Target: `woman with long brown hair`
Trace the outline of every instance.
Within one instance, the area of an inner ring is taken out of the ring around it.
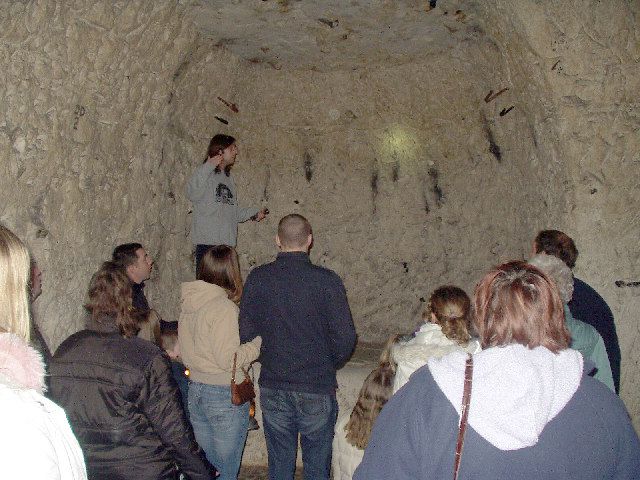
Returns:
[[[351,411],[337,420],[332,447],[332,480],[351,480],[353,473],[361,461],[368,443],[374,423],[382,409],[393,393],[393,382],[396,370],[395,364],[391,362],[390,353],[391,347],[398,339],[398,335],[393,335],[388,340],[380,355],[378,366],[368,375],[363,383],[354,407]]]
[[[242,281],[236,252],[234,248],[220,244],[207,250],[198,266],[196,281],[182,283],[182,304],[178,332],[180,349],[184,363],[189,368],[191,382],[188,395],[188,409],[196,438],[210,460],[220,472],[219,480],[236,479],[239,469],[246,439],[249,416],[249,403],[237,406],[231,403],[230,384],[234,357],[237,357],[236,366],[238,370],[247,366],[258,357],[261,343],[260,337],[244,345],[240,345],[238,321],[238,306],[242,293]]]
[[[189,479],[212,479],[214,473],[197,444],[184,413],[168,359],[157,346],[136,336],[144,313],[132,307],[131,282],[119,266],[106,261],[91,279],[85,307],[88,313],[87,328],[71,336],[60,345],[53,358],[50,371],[51,395],[66,409],[73,427],[85,452],[90,479],[177,480],[176,464]]]

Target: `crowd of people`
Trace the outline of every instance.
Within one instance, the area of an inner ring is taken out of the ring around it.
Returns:
[[[534,240],[532,259],[495,266],[480,280],[471,299],[462,288],[446,284],[434,290],[415,332],[393,334],[383,349],[377,366],[366,378],[353,409],[338,415],[336,372],[350,359],[356,345],[356,334],[343,282],[335,272],[313,264],[309,257],[314,235],[309,221],[298,213],[284,216],[277,225],[277,259],[252,270],[243,284],[235,246],[238,222],[264,219],[269,210],[239,207],[231,170],[239,150],[232,136],[214,135],[204,161],[188,182],[187,194],[194,205],[192,234],[197,278],[181,285],[181,312],[177,322],[165,322],[147,300],[143,285],[150,277],[154,263],[141,243],[120,244],[90,279],[86,302],[86,328],[66,338],[51,357],[44,339],[29,345],[36,329],[29,310],[41,290],[41,273],[21,239],[0,225],[0,396],[3,431],[0,442],[6,478],[69,479],[237,479],[250,421],[250,403],[235,404],[229,384],[234,373],[260,361],[259,391],[270,480],[293,480],[300,445],[305,479],[414,479],[423,478],[542,479],[569,478],[614,480],[640,478],[640,440],[619,397],[620,352],[611,312],[599,294],[572,275],[578,252],[572,239],[558,230],[542,230]]]

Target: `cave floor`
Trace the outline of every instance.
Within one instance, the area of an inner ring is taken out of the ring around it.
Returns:
[[[239,473],[238,480],[268,480],[268,468],[265,466],[242,466]],[[295,480],[303,480],[302,468],[297,468],[295,475]]]

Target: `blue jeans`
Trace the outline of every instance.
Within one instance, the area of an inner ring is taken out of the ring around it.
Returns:
[[[189,386],[188,397],[188,407],[191,421],[196,439],[204,451],[209,462],[214,465],[220,473],[218,480],[236,480],[238,474],[247,435],[249,412],[249,403],[237,407],[231,403],[230,386],[210,385],[192,381]]]
[[[298,441],[299,434],[302,452],[304,480],[329,480],[331,467],[332,442],[338,409],[336,398],[334,394],[319,394],[287,391],[260,387],[260,398],[263,417],[264,431],[268,454],[269,474],[270,480],[292,480],[294,476]]]

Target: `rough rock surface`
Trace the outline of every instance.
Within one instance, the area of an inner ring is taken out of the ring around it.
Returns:
[[[278,218],[289,212],[303,212],[316,228],[312,260],[337,271],[344,278],[361,340],[381,342],[391,333],[413,329],[431,290],[444,283],[457,283],[469,291],[491,264],[528,255],[532,238],[540,228],[561,228],[575,238],[581,251],[576,273],[600,291],[615,312],[622,351],[622,397],[640,427],[638,355],[640,295],[639,217],[640,153],[638,94],[640,90],[638,3],[621,1],[585,4],[573,1],[493,0],[460,3],[440,1],[434,10],[419,1],[378,2],[368,15],[340,14],[339,2],[263,2],[267,21],[241,23],[249,2],[200,2],[219,23],[199,28],[192,16],[205,19],[205,12],[191,1],[42,2],[9,1],[0,12],[0,220],[28,242],[44,271],[44,292],[36,305],[38,322],[53,347],[82,325],[82,303],[90,276],[118,242],[142,241],[157,261],[147,295],[166,319],[178,316],[178,283],[192,278],[189,204],[184,195],[184,182],[203,158],[209,138],[219,131],[237,136],[241,152],[234,171],[242,204],[267,205],[272,213],[262,224],[241,224],[238,247],[244,271],[275,256],[273,239]],[[380,24],[398,26],[381,38],[372,36]],[[316,19],[341,20],[334,28]],[[216,97],[238,105],[238,114]],[[231,30],[238,39],[222,43]]]

